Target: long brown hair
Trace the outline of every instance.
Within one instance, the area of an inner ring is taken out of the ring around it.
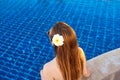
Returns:
[[[50,36],[51,41],[52,39],[55,34],[59,34],[63,36],[64,40],[64,44],[61,46],[57,46],[53,45],[55,49],[56,56],[57,62],[58,63],[63,76],[64,80],[76,80],[80,78],[81,78],[83,70],[82,72],[82,64],[80,56],[80,52],[78,48],[78,44],[76,36],[76,34],[72,28],[67,24],[63,22],[59,22],[55,24],[52,28],[49,36]]]

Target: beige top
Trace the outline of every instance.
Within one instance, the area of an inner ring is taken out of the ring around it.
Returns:
[[[41,79],[42,80],[65,80],[63,78],[60,70],[56,60],[56,56],[54,59],[49,62],[45,64],[43,70],[40,71]]]

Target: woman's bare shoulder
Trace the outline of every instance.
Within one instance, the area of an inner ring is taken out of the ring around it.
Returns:
[[[83,52],[83,49],[80,47],[78,47],[79,51],[82,52]]]
[[[41,80],[49,80],[47,79],[52,80],[53,80],[52,77],[53,79],[53,74],[52,70],[53,72],[53,68],[52,64],[53,60],[52,60],[48,62],[44,65],[42,70],[40,70]]]
[[[45,64],[43,67],[43,70],[52,70],[53,66],[54,68],[55,62],[55,58]]]
[[[79,49],[79,50],[81,57],[85,57],[85,55],[83,50],[80,46]]]

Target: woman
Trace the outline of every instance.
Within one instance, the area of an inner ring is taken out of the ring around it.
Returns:
[[[53,46],[55,50],[56,57],[52,60],[44,65],[43,71],[42,69],[40,73],[41,75],[41,79],[44,80],[80,80],[82,77],[83,76],[87,77],[91,75],[90,74],[87,70],[86,67],[86,59],[83,51],[82,48],[79,47],[78,44],[76,36],[76,34],[72,28],[67,24],[63,22],[59,22],[57,23],[52,27],[48,33],[51,43]]]

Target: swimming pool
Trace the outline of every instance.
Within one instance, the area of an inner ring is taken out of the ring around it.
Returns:
[[[46,33],[56,21],[63,21],[68,23],[69,24],[75,29],[77,36],[79,44],[84,50],[87,57],[87,60],[99,55],[103,53],[120,47],[120,22],[119,24],[120,18],[120,1],[118,0],[73,0],[75,1],[67,0],[15,0],[0,0],[0,79],[3,80],[39,80],[40,78],[39,72],[42,68],[45,63],[50,60],[54,57],[54,54],[53,49],[49,42],[48,35],[47,37]]]

